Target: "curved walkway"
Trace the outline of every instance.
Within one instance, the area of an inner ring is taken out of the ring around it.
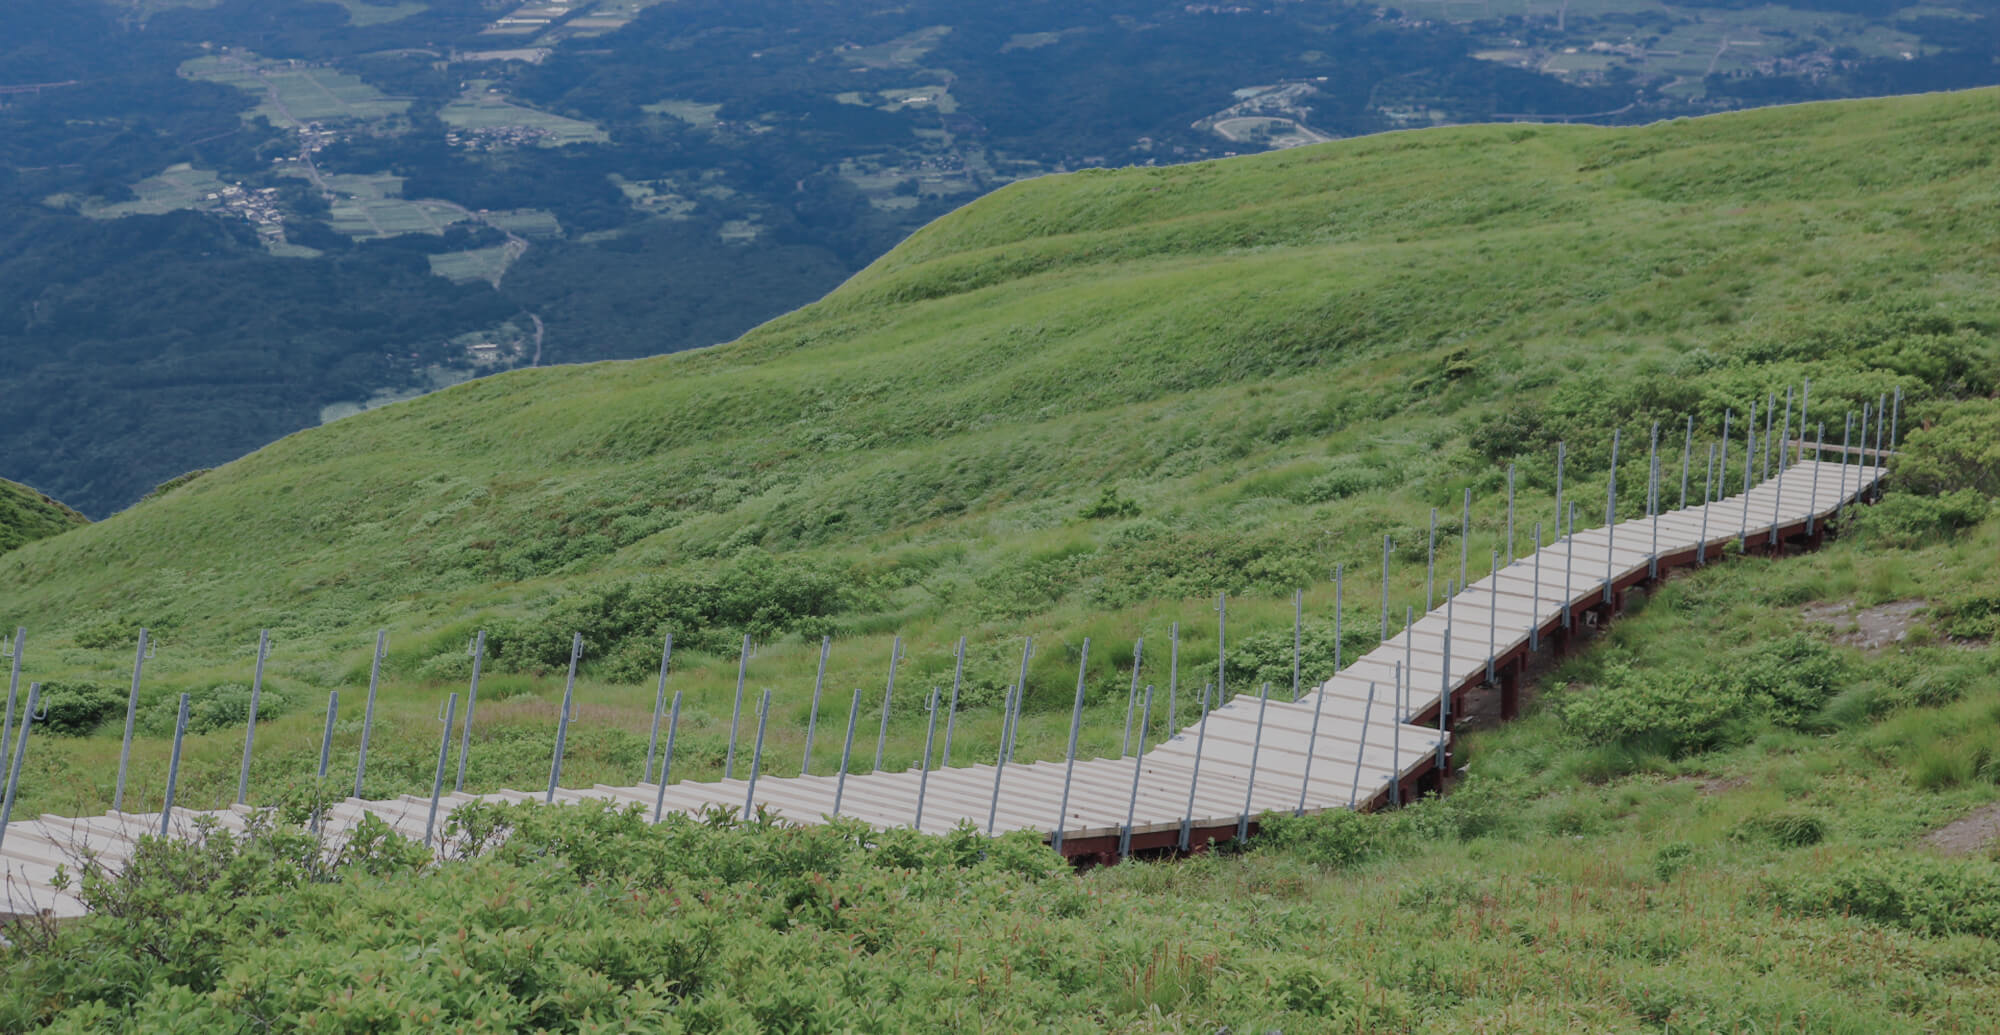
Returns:
[[[1414,795],[1449,770],[1449,727],[1473,689],[1491,681],[1501,692],[1503,715],[1511,715],[1520,678],[1533,653],[1566,648],[1577,626],[1615,615],[1627,590],[1675,568],[1703,563],[1739,539],[1752,551],[1818,539],[1829,516],[1877,489],[1879,468],[1816,461],[1798,462],[1741,495],[1577,533],[1545,547],[1460,590],[1404,630],[1293,703],[1240,694],[1139,756],[847,775],[756,778],[669,784],[558,790],[558,802],[605,800],[686,813],[753,802],[790,821],[816,824],[835,811],[876,825],[944,832],[965,821],[990,831],[1041,830],[1069,857],[1113,858],[1125,851],[1197,846],[1255,828],[1255,815],[1270,811],[1370,808]],[[82,904],[50,887],[56,869],[87,848],[113,869],[123,864],[137,838],[162,830],[160,813],[112,813],[86,819],[45,816],[11,823],[0,842],[0,913],[80,914]],[[425,837],[432,801],[406,794],[390,801],[348,800],[332,807],[325,829],[336,841],[368,812],[415,839]],[[221,810],[174,810],[167,826],[184,830],[203,816],[226,829],[243,830],[250,807]],[[435,822],[441,832],[448,812],[467,801],[542,801],[543,793],[445,794]]]

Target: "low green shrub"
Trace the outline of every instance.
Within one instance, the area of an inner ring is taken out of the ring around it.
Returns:
[[[574,632],[584,636],[587,661],[603,663],[603,675],[614,680],[637,680],[658,665],[659,636],[672,629],[678,650],[733,652],[744,633],[761,642],[796,629],[804,620],[838,615],[856,600],[856,580],[851,574],[798,557],[777,558],[760,550],[747,550],[717,569],[636,577],[603,585],[561,598],[537,614],[497,622],[489,631],[487,644],[498,664],[516,671],[539,665],[557,669],[568,664]]]
[[[2000,498],[2000,401],[1974,400],[1951,406],[1924,425],[1910,430],[1889,469],[1902,488],[1920,494],[1941,495],[1965,491]]]
[[[1974,526],[1985,518],[1990,508],[1988,498],[1975,490],[1965,489],[1943,495],[1929,496],[1901,493],[1891,494],[1872,506],[1860,508],[1853,522],[1853,534],[1870,544],[1879,547],[1917,548],[1943,541],[1957,531]]]
[[[1933,606],[1932,613],[1944,634],[1957,639],[1992,639],[2000,635],[2000,590],[1981,589],[1959,595]]]
[[[249,717],[252,689],[249,684],[224,681],[190,689],[187,733],[192,736],[245,725]],[[177,722],[180,690],[163,686],[148,688],[143,694],[135,721],[135,728],[146,735],[171,738]],[[267,680],[257,698],[259,722],[267,722],[289,713],[293,706],[290,697]],[[121,697],[117,705],[122,709],[125,700]]]
[[[1601,684],[1589,693],[1573,694],[1560,701],[1560,712],[1565,728],[1587,742],[1656,751],[1677,758],[1745,741],[1764,720],[1795,730],[1810,725],[1846,678],[1845,664],[1830,646],[1802,635],[1708,662],[1698,672],[1663,666],[1637,668],[1621,661],[1606,664]]]
[[[1988,938],[2000,937],[2000,863],[1975,859],[1943,859],[1913,855],[1849,861],[1828,873],[1768,880],[1764,892],[1782,908],[1817,915],[1861,917],[1926,935],[1970,934]]]
[[[1826,826],[1822,819],[1812,814],[1793,811],[1780,811],[1754,816],[1737,825],[1731,834],[1736,840],[1767,843],[1783,848],[1798,848],[1818,844],[1826,839]]]
[[[1301,817],[1268,812],[1259,820],[1261,847],[1286,852],[1312,864],[1329,869],[1347,868],[1382,852],[1383,819],[1340,808]]]
[[[59,735],[82,736],[91,733],[110,717],[123,711],[126,695],[113,688],[89,682],[70,681],[44,683],[39,703],[44,713],[35,723],[34,732]]]

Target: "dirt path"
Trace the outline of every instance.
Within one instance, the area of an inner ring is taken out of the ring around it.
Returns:
[[[1976,853],[2000,842],[2000,803],[1983,807],[1964,817],[1934,831],[1925,838],[1926,842],[1947,854],[1959,855]]]

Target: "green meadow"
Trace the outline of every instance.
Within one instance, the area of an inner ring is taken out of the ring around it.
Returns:
[[[1304,591],[1307,679],[1331,671],[1337,570],[1346,650],[1378,636],[1383,536],[1392,539],[1391,610],[1423,606],[1430,512],[1439,511],[1438,583],[1553,535],[1555,445],[1566,446],[1565,493],[1597,524],[1617,429],[1621,517],[1643,513],[1649,427],[1664,423],[1666,502],[1678,504],[1683,420],[1693,416],[1695,498],[1723,420],[1811,378],[1813,431],[1900,389],[1906,399],[1888,499],[1846,519],[1827,549],[1786,559],[1735,557],[1666,583],[1591,646],[1544,675],[1521,722],[1465,734],[1454,794],[1393,813],[1283,821],[1250,849],[1066,877],[1030,842],[682,823],[657,829],[581,810],[470,818],[442,882],[392,837],[365,838],[329,868],[296,836],[168,850],[123,882],[90,877],[101,915],[65,930],[10,930],[6,1027],[213,1026],[749,1030],[1980,1031],[1999,1013],[2000,872],[1990,842],[1932,834],[2000,797],[1995,591],[2000,285],[1997,93],[1978,92],[1757,111],[1629,129],[1505,126],[1398,133],[1204,165],[1085,173],[1018,183],[941,219],[822,300],[723,346],[651,360],[505,373],[300,433],[101,521],[0,555],[0,623],[29,627],[26,677],[56,687],[27,759],[21,809],[74,815],[108,807],[136,631],[151,630],[127,808],[159,800],[176,695],[196,700],[180,803],[211,806],[232,797],[257,630],[273,631],[251,800],[297,804],[308,791],[329,692],[340,693],[332,782],[351,781],[376,630],[388,633],[366,793],[428,791],[445,696],[465,690],[473,634],[488,635],[468,790],[542,783],[573,633],[586,641],[564,782],[633,784],[642,774],[663,636],[676,639],[668,687],[685,701],[675,778],[712,779],[722,766],[743,638],[747,697],[774,692],[766,771],[797,771],[822,637],[833,644],[813,769],[830,771],[856,687],[870,737],[895,640],[903,644],[885,765],[916,762],[929,688],[951,686],[954,643],[967,641],[957,758],[994,752],[1001,698],[1033,636],[1020,757],[1058,757],[1087,637],[1085,754],[1116,753],[1137,640],[1145,640],[1141,682],[1165,686],[1176,624],[1182,723],[1203,683],[1290,688],[1292,592]],[[1868,640],[1860,612],[1893,604],[1895,635]],[[1229,593],[1229,661],[1218,668],[1215,600]],[[1504,517],[1509,467],[1518,487],[1513,543]]]

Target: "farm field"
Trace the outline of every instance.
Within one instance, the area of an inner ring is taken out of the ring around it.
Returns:
[[[85,204],[82,209],[83,213],[95,219],[112,219],[135,214],[155,215],[182,209],[217,208],[219,203],[207,200],[209,195],[220,192],[226,186],[213,171],[196,169],[182,162],[133,185],[131,189],[137,196],[134,200],[111,204]]]
[[[602,129],[590,123],[567,118],[515,104],[498,95],[488,93],[475,82],[473,91],[442,108],[438,114],[447,125],[469,134],[504,134],[521,137],[537,146],[556,147],[579,143],[605,143],[610,138]]]
[[[365,0],[330,0],[346,10],[349,23],[356,26],[370,26],[395,22],[429,10],[429,4],[416,0],[401,0],[397,2],[384,4],[372,3]]]
[[[480,280],[491,280],[501,277],[511,263],[511,249],[504,245],[465,251],[428,255],[431,272],[456,282],[468,282]]]
[[[190,59],[182,67],[182,74],[195,79],[220,83],[242,89],[264,99],[245,118],[262,115],[276,125],[291,126],[336,120],[378,122],[406,114],[410,101],[388,97],[356,76],[328,68],[318,68],[296,62],[266,60],[245,52]]]

